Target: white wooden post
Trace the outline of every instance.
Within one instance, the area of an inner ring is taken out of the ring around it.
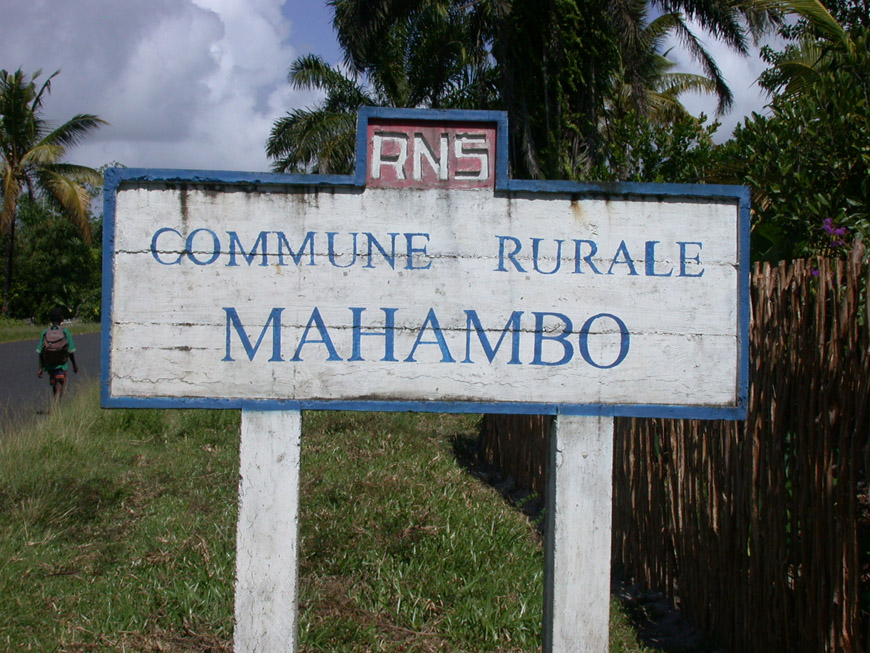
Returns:
[[[265,411],[243,410],[241,426],[239,509],[237,536],[234,650],[239,653],[280,651],[290,653],[296,650],[297,635],[298,535],[301,417],[300,411]]]
[[[613,419],[609,417],[589,417],[559,416],[554,421],[549,437],[550,448],[547,513],[543,653],[605,652],[609,650],[609,629],[611,549]]]

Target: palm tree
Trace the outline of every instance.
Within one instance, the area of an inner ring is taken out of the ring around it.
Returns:
[[[287,78],[296,89],[314,89],[327,93],[325,98],[316,108],[296,109],[275,121],[266,145],[266,151],[275,172],[298,172],[328,174],[350,174],[354,166],[356,113],[362,105],[382,105],[385,101],[381,93],[368,91],[355,75],[330,66],[321,58],[315,55],[308,55],[299,58],[292,64]]]
[[[328,0],[334,11],[333,25],[345,55],[344,62],[347,67],[359,73],[378,77],[394,106],[439,108],[458,101],[457,96],[466,97],[474,93],[476,102],[487,102],[491,97],[491,90],[486,73],[492,63],[489,59],[487,15],[476,2],[453,0]],[[490,2],[482,4],[488,12]]]
[[[493,52],[503,76],[502,99],[510,117],[514,165],[533,177],[578,178],[597,163],[605,136],[600,132],[601,116],[613,98],[614,86],[628,86],[635,111],[647,116],[649,91],[662,87],[661,73],[668,71],[661,61],[660,39],[672,33],[699,64],[708,80],[669,77],[665,84],[671,84],[671,94],[686,83],[714,89],[719,99],[719,113],[727,110],[734,99],[715,62],[685,21],[690,18],[738,52],[746,54],[749,42],[773,24],[775,13],[755,7],[753,0],[740,4],[724,0],[691,1],[679,0],[505,0],[495,20]]]
[[[90,241],[91,234],[87,211],[90,199],[84,184],[101,184],[101,174],[92,168],[61,162],[66,150],[105,122],[92,114],[78,114],[56,128],[44,120],[41,113],[43,100],[50,91],[51,81],[60,71],[49,76],[41,86],[37,87],[36,81],[42,72],[38,70],[30,78],[20,70],[12,73],[0,69],[0,172],[2,176],[2,208],[0,212],[0,235],[6,234],[7,242],[2,311],[7,313],[13,272],[16,216],[19,198],[25,192],[33,199],[40,198],[52,204],[75,223],[86,242]]]
[[[774,72],[770,92],[781,90],[785,97],[799,96],[808,90],[824,71],[832,69],[854,68],[857,80],[864,80],[865,90],[867,77],[861,55],[862,46],[858,42],[862,35],[867,33],[868,28],[860,24],[854,25],[852,31],[845,28],[819,0],[757,0],[760,4],[772,10],[797,15],[805,22],[807,27],[799,32],[798,43],[786,49],[785,53],[774,61]],[[862,49],[866,53],[866,43]]]
[[[679,98],[683,93],[695,91],[718,96],[718,114],[727,111],[733,101],[733,94],[723,79],[716,63],[697,38],[689,29],[682,14],[675,12],[662,14],[647,22],[647,3],[636,3],[641,13],[633,17],[626,16],[624,12],[619,12],[618,20],[624,28],[617,31],[621,36],[620,65],[612,79],[606,101],[604,120],[612,116],[620,117],[632,111],[658,125],[667,125],[677,120],[691,117]],[[685,46],[701,63],[708,75],[672,72],[675,65],[669,58],[671,50],[664,49],[666,39],[673,34],[679,35]]]
[[[607,134],[602,133],[603,118],[614,103],[622,103],[647,117],[680,115],[679,94],[688,89],[716,92],[723,113],[734,99],[714,60],[688,26],[684,17],[694,20],[743,54],[749,41],[770,25],[775,12],[757,8],[753,0],[740,4],[722,0],[436,0],[328,0],[334,9],[334,26],[345,55],[343,71],[301,58],[290,71],[290,82],[300,88],[317,88],[327,93],[322,106],[292,112],[276,124],[267,148],[277,170],[349,171],[353,156],[353,112],[363,103],[404,107],[503,109],[509,113],[511,160],[515,175],[548,178],[581,178],[598,160]],[[705,74],[696,76],[671,73],[666,56],[660,52],[662,37],[673,33],[700,64]],[[340,152],[341,166],[319,160],[332,158],[334,152]],[[299,160],[288,165],[282,153],[293,153]]]
[[[493,79],[485,65],[472,65],[472,48],[468,47],[470,26],[462,9],[452,0],[386,0],[384,5],[366,0],[330,0],[334,10],[334,26],[345,53],[344,65],[333,67],[315,55],[303,56],[293,61],[287,78],[295,88],[323,91],[326,97],[315,107],[293,110],[276,121],[266,144],[267,155],[273,160],[272,169],[278,172],[350,173],[354,162],[356,114],[361,106],[461,108],[487,101],[495,95]]]

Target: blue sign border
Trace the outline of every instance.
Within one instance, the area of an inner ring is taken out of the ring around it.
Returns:
[[[742,420],[746,418],[749,383],[750,262],[750,191],[744,186],[693,184],[607,183],[509,179],[508,174],[508,129],[506,113],[493,111],[437,110],[362,107],[358,116],[356,169],[352,175],[321,175],[162,169],[110,168],[105,172],[104,187],[101,402],[106,408],[181,408],[287,410],[339,410],[572,415]],[[440,122],[478,122],[495,124],[497,131],[495,191],[572,194],[598,196],[686,197],[734,200],[738,205],[738,247],[739,311],[737,401],[735,406],[714,406],[606,404],[510,403],[445,401],[307,400],[302,401],[160,397],[110,397],[111,326],[116,193],[124,182],[165,182],[211,184],[230,186],[323,186],[364,187],[367,164],[366,138],[368,123],[372,118]]]

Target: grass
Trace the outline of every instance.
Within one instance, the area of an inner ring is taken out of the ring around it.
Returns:
[[[301,565],[303,580],[300,638],[306,651],[401,650],[412,644],[420,651],[461,650],[465,651],[534,650],[539,639],[543,570],[542,550],[529,523],[486,488],[466,475],[452,457],[451,440],[474,433],[475,417],[443,415],[317,413],[310,416],[306,432],[317,433],[303,452],[303,464],[310,472],[304,478],[303,489]],[[337,618],[343,611],[355,615],[354,619]]]
[[[196,649],[229,641],[231,625],[235,506],[237,414],[223,413],[100,412],[95,387],[24,431],[4,435],[0,452],[0,594],[5,597],[0,626],[0,646],[10,650],[121,650]]]
[[[0,343],[27,340],[34,340],[39,338],[42,331],[49,325],[45,324],[34,324],[25,320],[18,320],[6,317],[0,316]],[[99,331],[102,326],[96,322],[77,322],[64,322],[63,326],[68,328],[73,335],[84,333],[89,333]]]
[[[96,387],[69,398],[57,411],[29,425],[0,434],[0,650],[231,651],[239,422],[237,411],[98,410]],[[475,416],[319,412],[304,414],[302,473],[299,636],[301,651],[540,651],[543,557],[541,540],[527,518],[457,464],[453,448],[475,435]],[[611,651],[641,652],[629,622],[614,603]]]

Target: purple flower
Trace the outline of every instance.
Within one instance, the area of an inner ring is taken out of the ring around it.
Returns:
[[[832,218],[829,217],[824,219],[823,224],[823,228],[825,232],[829,237],[829,246],[833,248],[840,248],[846,246],[845,237],[848,233],[848,229],[845,227],[838,227],[835,223]]]
[[[813,268],[811,271],[811,276],[816,277],[820,276],[820,272],[817,268]]]

